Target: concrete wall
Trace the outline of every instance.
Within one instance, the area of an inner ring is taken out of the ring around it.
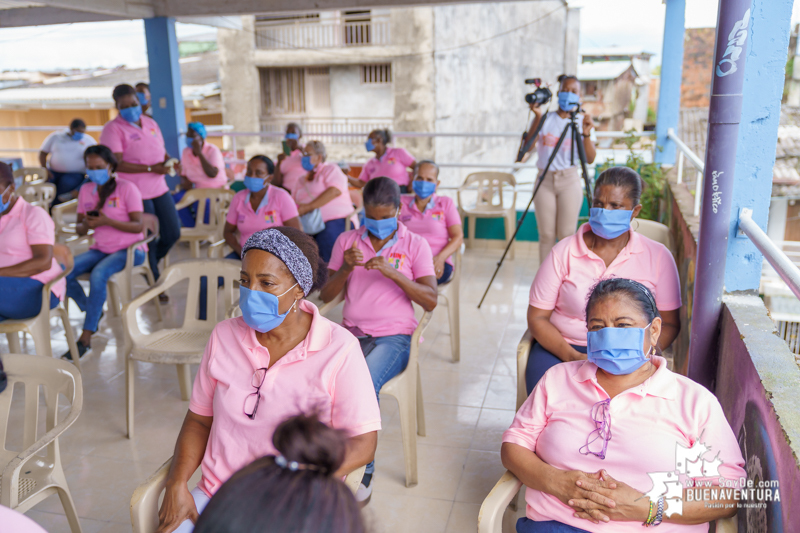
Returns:
[[[254,16],[242,16],[242,31],[219,28],[218,35],[221,92],[223,113],[226,124],[233,125],[235,131],[248,132],[257,132],[260,128],[260,83],[258,71],[255,67],[253,58],[254,46]],[[256,142],[256,138],[242,137],[237,140],[237,146],[241,148]]]
[[[381,118],[392,117],[394,113],[394,100],[392,84],[361,84],[361,67],[357,65],[330,67],[330,81],[331,109],[332,117],[340,117]]]

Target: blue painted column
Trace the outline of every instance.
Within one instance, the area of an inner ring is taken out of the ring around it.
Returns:
[[[658,108],[657,113],[655,162],[663,164],[675,164],[676,148],[674,142],[667,138],[667,130],[671,128],[677,132],[680,106],[685,20],[685,0],[666,0],[666,9],[662,53],[662,58]]]
[[[737,237],[738,215],[741,208],[752,208],[754,221],[766,231],[772,188],[773,168],[776,156],[777,134],[781,110],[781,100],[784,88],[784,80],[791,29],[792,0],[754,0],[751,17],[751,33],[744,82],[742,115],[738,137],[738,150],[736,162],[725,275],[725,291],[759,290],[763,256],[746,236]]]
[[[149,67],[149,73],[153,115],[163,134],[167,151],[171,157],[180,158],[182,141],[186,132],[185,111],[181,90],[182,82],[180,69],[178,43],[175,30],[175,18],[157,17],[144,20]],[[168,182],[172,180],[167,176]]]

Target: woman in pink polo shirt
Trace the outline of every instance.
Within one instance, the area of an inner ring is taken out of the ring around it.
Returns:
[[[222,154],[218,147],[206,141],[207,133],[205,126],[199,122],[192,122],[187,125],[186,145],[181,155],[181,178],[180,191],[173,195],[173,200],[177,203],[182,199],[186,191],[193,188],[204,189],[220,189],[225,187],[228,182]],[[197,208],[197,202],[191,206],[181,209],[178,213],[182,227],[194,227]],[[209,222],[209,214],[210,200],[206,200],[205,224]]]
[[[635,232],[631,226],[632,220],[641,212],[641,179],[635,171],[627,167],[613,167],[603,172],[596,181],[589,223],[581,226],[576,234],[559,242],[540,266],[531,287],[527,321],[534,340],[528,361],[526,379],[528,394],[549,367],[565,361],[586,359],[586,334],[584,305],[592,286],[600,280],[615,277],[634,279],[648,287],[654,294],[663,323],[659,344],[661,349],[667,349],[680,331],[679,309],[681,305],[680,283],[674,258],[665,246]]]
[[[294,192],[298,182],[301,178],[305,177],[308,171],[302,167],[303,147],[301,143],[302,135],[302,131],[300,127],[297,123],[289,123],[286,128],[284,141],[289,153],[281,152],[277,158],[277,163],[273,177],[272,184],[278,187],[282,187],[292,193]]]
[[[135,90],[131,85],[123,84],[114,88],[113,96],[119,115],[105,125],[100,137],[100,143],[110,148],[118,162],[117,177],[131,182],[138,187],[142,195],[144,212],[156,215],[159,220],[159,236],[149,248],[148,259],[155,278],[159,277],[158,262],[165,256],[180,237],[180,224],[174,202],[171,196],[164,176],[168,173],[168,169],[164,164],[169,158],[166,151],[162,134],[155,120],[144,114]]]
[[[369,135],[365,145],[367,151],[376,153],[376,157],[368,161],[364,166],[358,179],[349,178],[349,183],[356,187],[363,188],[368,181],[377,177],[388,177],[397,182],[400,187],[401,193],[408,193],[410,180],[409,175],[409,169],[413,169],[416,163],[415,158],[405,149],[388,146],[391,141],[391,132],[387,129],[373,130]]]
[[[0,318],[0,322],[9,319],[24,319],[35,317],[41,311],[43,286],[63,272],[52,253],[55,242],[55,224],[43,208],[29,204],[25,199],[16,195],[15,189],[22,184],[22,178],[14,178],[10,165],[0,162],[0,244]],[[51,288],[50,309],[54,308],[65,294],[66,282],[63,278]]]
[[[276,427],[288,417],[303,413],[315,413],[324,424],[343,431],[348,436],[347,451],[336,475],[343,476],[368,463],[374,457],[380,425],[380,413],[364,357],[355,338],[343,328],[320,315],[318,309],[304,298],[325,283],[327,272],[312,238],[295,228],[281,227],[259,231],[249,238],[243,249],[239,306],[243,316],[219,322],[212,333],[195,380],[188,412],[178,439],[161,510],[159,532],[188,532],[210,498],[233,473],[259,457],[278,454],[272,440]],[[187,483],[199,465],[203,475],[197,487],[190,491]]]
[[[258,231],[272,227],[285,226],[302,229],[298,216],[297,208],[291,196],[283,189],[271,185],[270,181],[275,167],[271,159],[263,155],[256,155],[249,160],[244,181],[245,189],[236,193],[233,198],[228,212],[224,229],[224,237],[227,243],[233,250],[226,258],[231,259],[240,259],[242,248],[251,235]]]
[[[337,238],[345,231],[346,219],[354,210],[348,191],[347,178],[337,164],[326,161],[326,147],[319,141],[311,141],[305,145],[302,166],[308,173],[298,181],[292,195],[296,202],[300,216],[309,215],[318,208],[325,227],[313,235],[319,247],[321,256],[326,262],[330,260],[332,250]],[[303,228],[308,232],[310,228]]]
[[[657,355],[662,324],[655,299],[647,287],[630,279],[614,278],[598,282],[586,304],[588,360],[567,362],[548,370],[518,412],[510,428],[504,433],[501,456],[504,465],[526,485],[527,517],[517,521],[518,533],[581,532],[639,532],[645,526],[662,524],[658,531],[669,533],[706,533],[710,521],[735,515],[737,505],[732,492],[746,476],[738,443],[715,396],[701,385],[668,369],[666,360]],[[717,500],[686,497],[692,481],[729,490]]]
[[[437,284],[441,284],[449,281],[453,273],[452,255],[458,251],[463,241],[463,231],[461,218],[455,205],[451,198],[434,194],[439,183],[439,168],[433,161],[425,160],[417,164],[412,185],[414,196],[404,197],[401,203],[400,221],[411,231],[425,238],[431,247]]]
[[[96,145],[86,149],[84,156],[89,181],[79,189],[77,215],[77,233],[82,236],[93,230],[94,243],[88,251],[75,257],[73,270],[67,277],[67,296],[75,301],[79,308],[86,313],[83,331],[77,342],[79,355],[83,356],[90,346],[92,335],[98,328],[107,294],[107,282],[115,274],[125,268],[128,246],[144,239],[142,218],[143,204],[141,194],[136,186],[125,180],[116,177],[117,161],[110,149],[103,145]],[[79,282],[77,277],[90,273],[90,292],[88,298]],[[145,259],[146,247],[134,251],[134,265],[142,264]],[[68,350],[62,357],[72,359]]]
[[[385,383],[405,369],[409,361],[411,337],[418,323],[414,315],[413,301],[429,312],[436,307],[438,298],[431,249],[423,238],[409,231],[398,219],[401,198],[398,184],[389,178],[383,177],[369,181],[364,189],[365,227],[344,233],[337,239],[329,265],[331,277],[319,295],[327,303],[344,291],[343,325],[358,337],[370,371],[376,396]],[[363,502],[372,494],[371,480],[375,464],[369,464],[357,498]]]

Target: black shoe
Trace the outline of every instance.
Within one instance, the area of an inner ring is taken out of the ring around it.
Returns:
[[[89,350],[90,346],[85,345],[80,342],[76,342],[76,346],[79,354],[79,359],[82,360],[86,352]],[[69,350],[61,356],[62,359],[69,360],[73,360],[71,352]]]

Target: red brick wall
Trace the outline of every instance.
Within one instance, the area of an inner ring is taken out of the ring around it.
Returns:
[[[710,87],[712,76],[712,66],[714,58],[715,28],[695,28],[685,30],[681,94],[681,108],[696,107],[709,107]]]

